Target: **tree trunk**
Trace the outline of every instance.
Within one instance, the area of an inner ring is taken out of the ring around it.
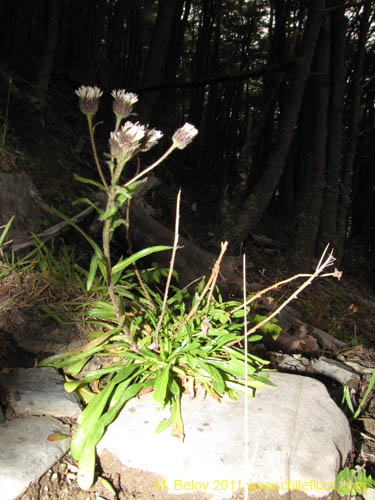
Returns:
[[[36,94],[41,106],[44,104],[47,95],[52,72],[55,52],[59,31],[59,19],[61,2],[58,0],[49,0],[48,5],[48,19],[47,36],[39,69],[36,86]]]
[[[173,30],[173,22],[175,18],[176,0],[159,0],[157,16],[150,43],[147,55],[145,68],[141,85],[145,87],[162,83],[165,72],[165,66],[167,58],[170,38]],[[138,109],[141,121],[148,123],[152,120],[154,108],[158,98],[158,92],[154,91],[142,95]]]
[[[250,183],[256,182],[259,178],[259,174],[263,169],[266,152],[265,143],[272,142],[274,124],[275,120],[275,109],[280,88],[286,75],[286,70],[277,69],[267,72],[264,78],[262,96],[262,102],[260,111],[255,117],[253,112],[249,114],[244,145],[243,145],[239,162],[237,167],[235,189],[232,195],[232,207],[239,207],[244,199]],[[268,63],[271,67],[285,62],[286,52],[286,6],[284,1],[279,0],[275,2],[275,27],[269,24],[269,38],[271,39]]]
[[[345,93],[345,80],[346,74],[345,63],[346,41],[346,21],[344,8],[335,9],[331,14],[331,56],[330,60],[331,70],[331,84],[329,101],[328,116],[327,154],[326,165],[326,187],[324,192],[320,228],[317,245],[317,252],[320,254],[329,242],[333,248],[336,249],[336,228],[339,190],[342,160],[342,153],[341,149],[344,105]],[[335,0],[334,5],[340,5],[342,0]]]
[[[191,0],[176,0],[176,6],[173,26],[168,48],[168,54],[167,58],[164,78],[166,82],[174,82],[179,71],[179,67],[184,45],[184,37],[185,31],[188,21],[191,5]],[[154,108],[153,113],[156,125],[163,130],[168,130],[171,124],[176,122],[175,110],[178,106],[177,95],[177,88],[167,88],[161,90]]]
[[[239,210],[230,213],[224,221],[225,225],[223,231],[225,239],[229,240],[233,251],[237,252],[240,246],[260,219],[271,200],[284,169],[287,156],[291,143],[300,110],[306,83],[309,77],[311,64],[317,41],[324,12],[325,0],[316,0],[311,3],[300,51],[295,59],[295,67],[290,76],[290,83],[288,87],[288,100],[280,118],[279,131],[275,146],[266,164],[262,175]]]
[[[305,96],[305,101],[310,112],[305,112],[301,126],[305,127],[304,135],[305,139],[305,150],[301,159],[305,164],[304,188],[298,213],[296,238],[294,243],[293,260],[298,267],[308,266],[315,253],[316,243],[320,222],[323,192],[325,184],[324,174],[325,170],[327,127],[327,119],[329,84],[329,56],[330,52],[329,41],[329,20],[327,17],[322,25],[313,64],[313,69],[318,74],[309,82]]]
[[[343,172],[339,202],[337,221],[337,245],[336,254],[339,260],[342,258],[344,250],[347,233],[347,225],[348,215],[351,198],[352,175],[356,156],[359,133],[358,127],[361,109],[362,76],[366,47],[367,37],[369,29],[369,20],[372,9],[373,2],[370,0],[365,3],[361,19],[357,53],[355,59],[355,65],[352,79],[350,95],[351,102],[350,105],[348,131],[348,139],[345,150]]]

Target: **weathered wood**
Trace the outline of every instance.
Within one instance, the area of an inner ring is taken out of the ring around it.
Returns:
[[[46,242],[60,235],[66,231],[71,228],[70,222],[62,221],[41,232],[36,235],[41,241]],[[33,236],[21,238],[14,241],[5,248],[13,252],[18,253],[26,249],[35,245],[35,240]],[[80,222],[90,215],[94,210],[94,208],[90,206],[75,216],[72,217],[71,220],[76,223]]]
[[[130,234],[134,250],[138,250],[155,245],[173,245],[174,233],[156,220],[148,213],[147,206],[142,203],[141,200],[132,202],[130,221]],[[179,273],[179,282],[182,287],[202,276],[209,276],[217,256],[199,247],[195,243],[184,238],[180,237],[179,242],[180,247],[177,252],[174,269]],[[230,295],[241,290],[241,258],[236,256],[224,256],[220,270],[220,274],[218,280],[218,284],[224,293]],[[152,258],[164,266],[168,268],[170,259],[170,251],[153,254]]]

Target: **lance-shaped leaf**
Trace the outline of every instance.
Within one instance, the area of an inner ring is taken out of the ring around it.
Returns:
[[[121,271],[133,263],[140,259],[153,253],[166,250],[169,250],[173,247],[169,246],[154,246],[139,251],[127,258],[119,261],[112,269],[112,274],[115,274]]]

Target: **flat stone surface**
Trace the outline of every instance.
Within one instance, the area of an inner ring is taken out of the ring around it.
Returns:
[[[70,446],[70,439],[59,441],[48,441],[48,437],[52,432],[68,433],[68,429],[54,419],[47,417],[39,417],[27,416],[0,423],[0,441],[1,445],[0,462],[0,500],[12,500],[23,493],[32,481],[36,481],[42,475],[68,451]]]
[[[14,370],[7,374],[0,374],[0,384],[8,391],[8,403],[17,415],[45,415],[59,417],[77,418],[81,412],[80,406],[76,395],[67,393],[64,388],[64,378],[58,373],[56,369],[49,367],[39,367],[26,369]]]
[[[244,400],[235,402],[225,398],[220,404],[208,396],[203,402],[197,398],[190,400],[188,396],[182,397],[182,416],[184,421],[186,438],[183,443],[171,436],[170,429],[155,435],[155,429],[163,417],[169,418],[169,410],[155,411],[158,406],[150,394],[131,400],[108,429],[98,446],[99,455],[106,449],[126,466],[154,473],[165,478],[170,492],[184,494],[199,491],[215,493],[217,498],[228,498],[246,481],[250,482],[250,488],[266,487],[269,482],[282,495],[290,489],[302,491],[310,496],[321,497],[327,495],[333,488],[337,473],[344,463],[352,444],[349,424],[345,416],[330,397],[324,385],[320,382],[308,377],[271,372],[270,379],[277,387],[266,386],[248,401],[248,441],[247,464],[245,469]]]

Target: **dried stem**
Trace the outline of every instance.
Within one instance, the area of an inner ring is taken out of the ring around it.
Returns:
[[[89,134],[93,153],[98,172],[100,176],[102,182],[107,192],[108,192],[109,189],[102,170],[100,164],[100,162],[98,156],[95,142],[94,137],[94,128],[92,124],[92,120],[91,117],[87,117],[88,121]]]
[[[210,277],[201,294],[196,302],[194,306],[176,331],[180,331],[196,312],[201,302],[209,289],[211,288],[212,284],[216,283],[217,276],[220,268],[221,261],[228,246],[228,241],[221,243],[221,250],[220,254],[213,267]]]
[[[249,336],[273,318],[293,300],[308,286],[322,273],[325,268],[333,264],[335,260],[332,249],[328,256],[326,256],[329,246],[327,245],[313,274],[300,274],[276,284],[262,291],[257,294],[258,297],[267,291],[280,285],[288,282],[299,277],[303,276],[308,278],[299,288],[274,311],[268,315],[265,319],[253,327],[247,332],[247,336]],[[340,279],[342,273],[336,269],[331,273],[327,273],[321,276],[332,276]],[[238,343],[241,339],[237,339],[225,344],[228,346]],[[246,306],[256,298],[252,297],[252,299],[246,302]],[[232,313],[244,306],[241,306],[231,311]]]
[[[150,304],[151,310],[154,311],[155,309],[155,305],[149,293],[146,285],[142,279],[137,266],[136,262],[132,263],[138,281],[144,293]],[[133,253],[132,245],[130,235],[130,214],[131,198],[127,201],[126,210],[126,223],[127,221],[126,230],[126,238],[128,246],[128,252],[131,256]],[[137,175],[140,170],[140,161],[138,156],[137,159]]]
[[[181,195],[181,189],[180,189],[177,196],[176,209],[175,229],[174,234],[174,240],[168,275],[164,294],[162,308],[161,312],[154,334],[154,345],[157,350],[159,347],[159,332],[161,327],[165,312],[169,289],[173,273],[175,259],[178,246],[179,232],[180,203]]]
[[[172,151],[176,148],[176,144],[172,144],[168,150],[156,161],[151,165],[128,181],[128,182],[124,184],[124,188],[130,185],[160,164],[163,161],[167,158]]]

